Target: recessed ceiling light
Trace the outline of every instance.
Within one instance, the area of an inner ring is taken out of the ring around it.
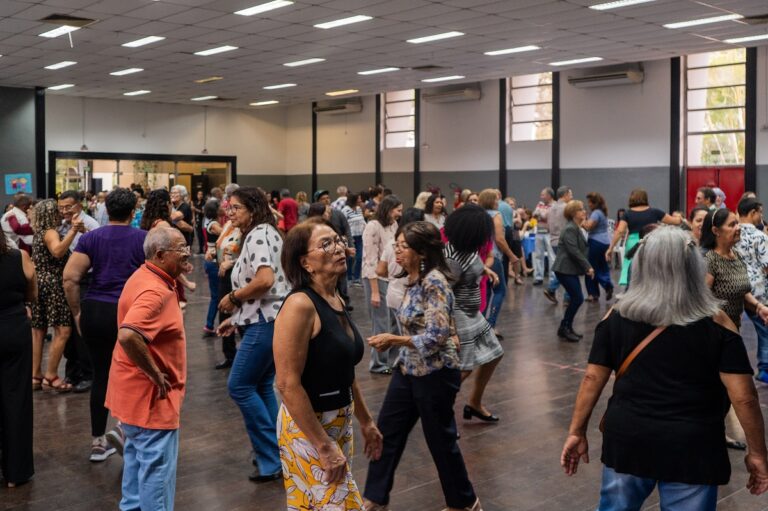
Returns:
[[[122,44],[123,47],[128,47],[133,48],[138,47],[165,40],[165,37],[157,36],[150,36],[143,38]]]
[[[264,101],[254,102],[250,103],[250,106],[264,106],[277,104],[280,102],[276,100],[268,100]]]
[[[147,90],[136,90],[138,91],[127,92],[122,95],[129,96],[136,96],[143,95],[151,93],[151,91]]]
[[[74,84],[63,84],[59,85],[53,86],[46,88],[49,90],[60,90],[69,88],[74,87]]]
[[[269,2],[234,12],[234,14],[245,16],[250,16],[287,6],[291,5],[295,2],[286,0],[275,0]]]
[[[450,75],[452,76],[448,76],[426,79],[420,80],[423,82],[430,83],[446,81],[460,79],[462,79],[466,77],[462,75]]]
[[[607,2],[589,6],[590,9],[601,11],[604,10],[608,10],[630,6],[638,4],[647,3],[651,2],[656,0],[619,0],[615,1]]]
[[[493,56],[511,54],[524,52],[537,50],[542,49],[538,46],[534,45],[528,45],[524,46],[506,49],[490,51],[484,53],[484,55]]]
[[[456,31],[452,31],[450,32],[442,33],[429,36],[421,37],[407,40],[408,43],[418,44],[423,43],[456,37],[465,35],[464,33]]]
[[[202,56],[208,56],[235,50],[239,48],[235,46],[225,45],[223,46],[214,48],[206,50],[199,51],[194,53],[195,55]]]
[[[760,34],[762,35],[749,36],[737,38],[727,39],[722,42],[732,44],[737,44],[747,42],[763,40],[768,39],[768,34]]]
[[[54,70],[56,70],[71,66],[77,64],[77,62],[73,61],[63,61],[58,63],[47,66],[45,66],[45,69]]]
[[[215,99],[219,96],[210,95],[208,96],[203,96],[199,97],[191,98],[191,101],[203,101]]]
[[[601,61],[604,59],[600,57],[589,57],[585,58],[575,59],[570,60],[553,62],[549,63],[549,65],[554,66],[564,66],[568,65],[585,63],[592,62]]]
[[[672,29],[685,28],[695,26],[739,19],[743,18],[743,16],[739,14],[731,14],[725,15],[688,21],[665,24],[663,25],[665,28]]]
[[[371,75],[383,73],[392,72],[400,70],[400,68],[396,67],[388,67],[384,68],[376,69],[365,71],[361,71],[356,74],[363,75]]]
[[[263,89],[268,90],[280,89],[285,88],[294,87],[298,85],[294,83],[284,83],[286,84],[281,84],[266,86],[263,87]]]
[[[132,74],[144,71],[144,69],[142,68],[130,68],[122,70],[121,70],[109,73],[111,74],[109,75],[116,76],[122,76],[130,74]]]
[[[359,92],[359,90],[355,89],[349,89],[347,90],[340,90],[336,91],[326,92],[325,95],[330,96],[337,96],[351,94]]]
[[[221,80],[224,78],[220,76],[212,76],[207,78],[202,79],[194,80],[195,83],[202,84],[211,82]]]
[[[38,36],[49,38],[55,38],[65,34],[67,34],[80,29],[80,27],[68,26],[61,26],[57,28],[40,34]]]
[[[356,15],[350,17],[339,19],[334,21],[326,22],[314,25],[315,28],[328,29],[337,27],[356,23],[366,21],[373,19],[371,16],[361,15]]]
[[[312,64],[322,62],[326,60],[323,58],[312,58],[303,60],[291,62],[283,64],[284,66],[291,67],[295,67]]]

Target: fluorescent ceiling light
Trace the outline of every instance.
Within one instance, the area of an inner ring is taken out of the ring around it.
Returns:
[[[554,66],[564,66],[568,65],[585,63],[592,62],[601,61],[604,59],[600,57],[589,57],[585,58],[554,62],[549,63],[549,65]]]
[[[291,5],[295,2],[286,0],[275,0],[269,2],[234,12],[234,14],[245,16],[250,16],[287,6]]]
[[[53,86],[46,88],[49,90],[60,90],[69,88],[74,87],[74,84],[63,84],[59,85]]]
[[[128,47],[133,48],[138,47],[165,40],[165,37],[157,36],[149,36],[144,38],[143,38],[126,43],[122,44],[123,47]]]
[[[322,62],[326,60],[323,58],[312,58],[303,60],[291,62],[283,64],[284,66],[289,67],[295,67],[312,64]]]
[[[152,91],[146,90],[136,90],[138,91],[127,92],[122,95],[129,96],[136,96],[148,94]]]
[[[601,11],[605,10],[609,10],[619,8],[655,1],[656,0],[619,0],[615,1],[607,2],[589,6],[590,9]]]
[[[63,61],[58,63],[47,66],[45,66],[45,69],[54,70],[56,70],[71,66],[77,64],[77,62],[73,61]]]
[[[513,48],[491,51],[485,52],[484,55],[493,56],[511,54],[537,50],[542,49],[538,46],[534,45],[527,45],[529,46],[524,46]]]
[[[347,90],[340,90],[336,91],[326,92],[325,95],[330,96],[337,96],[351,94],[359,92],[359,90],[355,89],[349,89]]]
[[[727,39],[722,42],[732,44],[737,44],[747,42],[763,40],[768,39],[768,34],[760,34],[762,35],[749,36],[737,38]]]
[[[224,46],[218,47],[206,50],[196,52],[193,54],[200,56],[208,56],[235,50],[239,48],[235,46],[226,45]]]
[[[328,29],[337,27],[356,23],[366,21],[373,19],[372,16],[360,15],[353,16],[328,22],[318,24],[314,25],[315,28]]]
[[[280,89],[285,88],[294,87],[298,84],[292,83],[286,83],[284,84],[280,84],[268,86],[264,86],[263,89],[268,90]]]
[[[465,76],[459,75],[454,75],[450,76],[441,77],[433,78],[420,80],[423,82],[430,83],[446,81],[452,80],[461,79],[465,78]]]
[[[442,33],[434,35],[417,38],[407,40],[408,43],[418,44],[423,43],[456,37],[465,35],[464,33],[456,31],[452,31],[450,32]]]
[[[215,96],[212,95],[208,96],[204,96],[193,98],[191,98],[191,101],[204,101],[208,100],[217,99],[218,96]]]
[[[725,15],[681,22],[672,23],[663,25],[665,28],[672,29],[685,28],[695,26],[739,19],[743,18],[743,16],[739,14],[728,14],[730,15]]]
[[[145,70],[142,68],[129,68],[127,69],[121,70],[119,71],[111,72],[110,75],[115,76],[120,76],[141,72]]]
[[[396,67],[388,67],[384,68],[376,69],[365,71],[361,71],[356,74],[367,76],[365,75],[371,75],[383,73],[392,72],[400,70],[400,68]]]
[[[221,80],[224,78],[220,76],[213,76],[206,78],[202,79],[194,80],[194,82],[199,84],[203,84],[215,81]]]
[[[264,101],[254,102],[250,103],[251,106],[264,106],[277,104],[280,102],[276,100],[268,100]]]
[[[57,28],[40,34],[38,36],[49,38],[55,38],[65,34],[67,34],[80,29],[80,27],[68,26],[61,26]]]

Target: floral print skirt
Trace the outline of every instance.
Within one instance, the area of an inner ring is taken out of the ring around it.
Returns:
[[[284,404],[280,406],[277,425],[279,447],[287,499],[287,511],[330,511],[363,510],[362,497],[352,476],[350,462],[352,454],[353,438],[352,423],[353,409],[352,405],[336,410],[315,414],[329,436],[337,443],[348,461],[345,476],[339,483],[325,484],[322,480],[324,474],[317,451],[294,421]]]

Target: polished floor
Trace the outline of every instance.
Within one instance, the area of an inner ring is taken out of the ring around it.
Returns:
[[[525,286],[512,286],[499,324],[506,353],[486,393],[486,405],[502,419],[497,425],[465,421],[457,415],[461,436],[460,445],[472,480],[485,510],[576,511],[594,509],[598,498],[600,471],[600,437],[595,419],[590,429],[592,463],[582,466],[574,478],[564,476],[559,466],[560,449],[567,431],[574,400],[591,343],[589,334],[580,344],[560,343],[554,335],[563,307],[550,304],[528,278]],[[200,337],[209,291],[199,267],[194,274],[199,290],[191,295],[186,320],[188,344],[189,384],[183,410],[176,501],[177,510],[235,510],[276,511],[285,508],[282,482],[255,485],[246,479],[251,470],[250,447],[239,412],[225,391],[227,372],[212,369],[221,356],[219,342]],[[0,488],[0,510],[80,511],[116,509],[120,494],[121,460],[117,455],[100,464],[89,463],[90,431],[87,395],[35,393],[35,479],[29,484],[12,490]],[[418,424],[413,432],[398,471],[390,505],[392,511],[439,510],[444,507],[439,482]],[[768,496],[753,497],[745,490],[746,476],[741,453],[731,451],[732,482],[720,489],[718,510],[756,511],[768,508]],[[373,412],[379,409],[389,377],[369,374],[366,357],[356,370],[362,390]],[[606,311],[605,303],[584,304],[577,318],[575,328],[588,334]],[[353,316],[364,333],[369,331],[361,288],[352,288]],[[353,457],[353,470],[359,484],[363,487],[368,466],[361,453]],[[755,354],[754,328],[746,321],[743,332],[750,354]],[[647,502],[647,509],[657,509],[655,495]],[[760,388],[761,399],[768,404],[768,389]],[[594,414],[599,417],[605,405],[605,395]],[[458,396],[457,411],[464,405],[464,391]],[[744,437],[735,429],[732,436]]]

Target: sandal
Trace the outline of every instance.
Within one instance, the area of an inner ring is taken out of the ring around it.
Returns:
[[[43,378],[41,377],[32,377],[32,390],[34,391],[41,390],[42,388],[42,384]]]
[[[516,275],[514,278],[514,281],[516,285],[522,285],[525,283],[520,275]]]
[[[61,379],[58,375],[51,379],[43,377],[42,380],[42,388],[46,390],[51,390],[57,393],[66,393],[71,392],[73,388],[72,384]],[[54,384],[58,381],[60,382],[58,385]]]

